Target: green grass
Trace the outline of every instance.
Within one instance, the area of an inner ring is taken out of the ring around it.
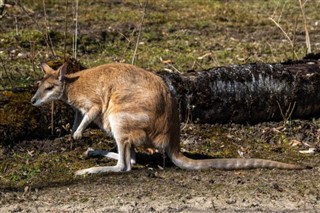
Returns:
[[[152,70],[173,69],[168,65],[163,63],[160,59],[172,61],[174,67],[181,72],[192,70],[200,71],[212,67],[255,62],[263,62],[268,63],[281,62],[293,58],[292,49],[282,32],[275,25],[269,18],[276,19],[291,38],[295,35],[295,47],[298,57],[303,57],[306,52],[303,21],[298,1],[252,1],[193,1],[189,0],[177,1],[167,1],[162,0],[149,2],[143,25],[139,48],[136,57],[135,63],[139,66]],[[103,1],[87,2],[79,2],[79,30],[77,58],[86,66],[90,67],[105,63],[119,61],[131,63],[137,38],[137,33],[142,17],[143,9],[137,1],[127,0],[117,4]],[[0,19],[1,28],[0,41],[0,55],[5,62],[4,66],[10,73],[10,78],[14,80],[14,86],[24,86],[34,81],[40,74],[39,70],[34,71],[34,66],[47,59],[51,54],[46,44],[45,36],[46,32],[42,1],[28,1],[23,2],[24,6],[29,13],[17,6],[8,9],[6,16]],[[46,7],[48,24],[55,52],[60,56],[64,56],[65,8],[65,1],[46,1]],[[320,16],[316,8],[317,2],[307,2],[305,9],[313,52],[319,52],[319,30],[317,26]],[[74,28],[72,2],[69,2],[68,11],[68,26],[66,43],[68,55],[72,55],[72,44]],[[0,75],[6,81],[8,77],[1,65]],[[5,88],[12,87],[6,82],[0,87]],[[27,57],[18,57],[19,53],[27,54]],[[29,72],[35,72],[31,76]]]

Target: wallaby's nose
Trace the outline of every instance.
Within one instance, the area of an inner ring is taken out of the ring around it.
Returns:
[[[36,102],[36,98],[34,96],[31,100],[31,104],[34,105]]]

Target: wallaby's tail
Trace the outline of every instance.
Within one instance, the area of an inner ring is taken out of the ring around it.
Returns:
[[[275,161],[262,159],[243,159],[239,158],[221,159],[211,159],[197,160],[191,159],[185,156],[180,152],[172,152],[168,151],[167,153],[174,164],[179,167],[183,169],[195,170],[200,169],[206,169],[210,168],[227,170],[242,169],[266,168],[289,169],[289,170],[293,169],[297,170],[310,168],[312,167],[306,167],[298,165],[283,163]]]

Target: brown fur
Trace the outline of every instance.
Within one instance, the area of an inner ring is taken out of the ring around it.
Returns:
[[[100,128],[113,135],[116,141],[119,153],[109,153],[110,157],[118,159],[117,165],[112,167],[94,167],[78,171],[76,174],[97,173],[111,171],[128,171],[131,169],[134,155],[134,147],[140,146],[154,148],[165,151],[173,162],[181,168],[190,169],[203,169],[207,168],[228,169],[267,168],[300,169],[304,167],[267,160],[259,159],[217,159],[195,160],[185,157],[180,151],[180,126],[178,114],[177,105],[169,90],[164,82],[161,78],[154,74],[132,65],[124,64],[109,64],[100,66],[65,76],[66,64],[59,68],[58,71],[54,71],[44,63],[42,67],[45,73],[45,77],[40,83],[39,88],[35,95],[32,99],[32,103],[37,106],[50,101],[60,99],[71,105],[76,111],[75,121],[73,127],[73,137],[76,139],[81,138],[82,133],[90,122],[94,122],[100,126]],[[45,89],[49,87],[54,87],[50,90]]]

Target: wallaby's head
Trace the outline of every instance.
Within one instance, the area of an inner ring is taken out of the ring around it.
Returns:
[[[52,101],[60,99],[62,97],[65,87],[65,75],[67,68],[67,63],[63,64],[59,69],[55,71],[49,66],[45,63],[41,63],[41,68],[45,75],[44,76],[42,80],[38,82],[39,86],[38,85],[38,89],[33,97],[32,96],[31,103],[35,106],[40,106],[43,104],[48,103]]]

